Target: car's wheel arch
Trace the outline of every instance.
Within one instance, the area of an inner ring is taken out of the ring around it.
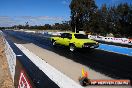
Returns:
[[[56,41],[57,40],[52,39],[52,41],[51,41],[53,46],[57,45],[56,44],[55,40]]]
[[[74,43],[70,43],[69,45],[70,51],[73,51],[71,52],[75,51],[76,46],[75,45]]]

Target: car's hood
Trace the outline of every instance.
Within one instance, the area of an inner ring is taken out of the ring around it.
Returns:
[[[89,39],[77,39],[77,42],[80,43],[96,43],[96,41]]]

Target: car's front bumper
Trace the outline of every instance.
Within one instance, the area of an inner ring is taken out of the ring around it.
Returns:
[[[99,44],[87,44],[82,46],[84,47],[82,48],[98,48],[99,46]]]

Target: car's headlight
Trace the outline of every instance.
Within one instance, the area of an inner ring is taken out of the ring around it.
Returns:
[[[99,44],[97,41],[96,44]]]

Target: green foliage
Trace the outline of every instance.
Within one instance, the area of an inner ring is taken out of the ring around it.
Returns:
[[[72,0],[70,5],[71,13],[71,26],[74,31],[75,28],[75,26],[78,32],[79,30],[83,29],[83,27],[87,28],[86,25],[92,26],[92,25],[96,23],[93,22],[93,18],[95,17],[92,17],[96,14],[97,8],[97,7],[94,0]]]
[[[53,25],[47,24],[43,25],[39,25],[31,26],[27,24],[25,25],[15,25],[11,27],[0,27],[0,29],[15,29],[19,30],[20,29],[24,29],[37,30],[51,30],[49,29],[54,30],[71,30],[70,21],[64,21],[60,24],[61,23],[56,23]]]
[[[79,30],[82,30],[98,34],[106,35],[107,34],[112,33],[116,36],[118,37],[122,36],[123,37],[127,37],[132,36],[132,5],[128,5],[127,3],[122,4],[122,3],[116,6],[112,6],[108,8],[104,3],[100,9],[98,9],[95,3],[95,0],[72,0],[70,5],[71,13],[71,26],[73,31],[75,30],[75,26],[79,32]]]

